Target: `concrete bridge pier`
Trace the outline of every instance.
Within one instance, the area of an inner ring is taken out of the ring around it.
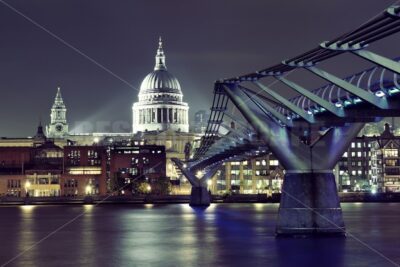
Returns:
[[[211,195],[208,190],[207,181],[212,178],[212,177],[220,167],[220,164],[216,164],[206,170],[203,175],[199,178],[193,173],[198,169],[192,170],[184,165],[182,161],[176,158],[172,158],[172,160],[175,164],[181,171],[184,176],[188,179],[192,186],[190,199],[189,206],[195,206],[206,207],[210,205],[211,201]]]
[[[281,199],[276,230],[277,236],[288,235],[328,235],[345,236],[345,228],[333,169],[339,159],[348,147],[351,141],[357,134],[364,124],[362,123],[353,123],[332,128],[310,145],[305,146],[303,152],[291,147],[293,153],[287,156],[281,155],[279,156],[286,165],[286,171],[283,184],[281,191]],[[288,161],[289,157],[293,159]]]
[[[342,216],[342,212],[336,186],[335,177],[332,171],[320,172],[298,172],[292,171],[285,174],[282,190],[278,221],[275,233],[279,236],[325,235],[345,235],[345,227]]]
[[[225,84],[223,88],[232,101],[246,119],[266,143],[286,171],[281,192],[281,199],[276,230],[277,236],[288,235],[337,235],[342,236],[346,234],[334,175],[332,171],[337,162],[346,150],[353,139],[363,127],[365,123],[348,123],[344,122],[340,125],[335,125],[324,131],[319,131],[318,127],[311,127],[307,137],[308,141],[304,141],[296,132],[295,125],[289,129],[289,127],[283,127],[275,121],[262,109],[257,101],[257,96],[249,97],[235,84]],[[293,105],[282,100],[288,105]]]
[[[207,187],[201,186],[193,186],[191,190],[190,202],[190,206],[209,206],[211,202],[211,195],[207,189]]]

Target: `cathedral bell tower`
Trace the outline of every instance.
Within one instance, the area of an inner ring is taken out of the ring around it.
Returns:
[[[68,133],[68,126],[66,118],[66,112],[67,110],[62,98],[60,89],[58,86],[57,92],[54,103],[51,109],[50,119],[51,117],[50,123],[46,128],[47,136],[51,138],[60,138],[64,137],[69,134]]]

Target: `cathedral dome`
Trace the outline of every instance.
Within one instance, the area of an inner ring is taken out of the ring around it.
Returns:
[[[155,59],[155,64],[154,71],[148,74],[141,83],[139,95],[143,94],[152,93],[169,93],[182,94],[180,84],[177,78],[169,72],[168,73],[165,61],[165,56],[162,45],[162,41],[160,37],[159,45]]]
[[[160,131],[169,130],[183,132],[189,132],[189,118],[188,113],[189,107],[187,103],[183,101],[183,96],[180,84],[177,78],[167,71],[161,37],[155,58],[155,65],[154,70],[143,79],[138,96],[138,102],[135,102],[132,107],[133,115],[133,122],[132,127],[133,133],[149,131]]]
[[[140,88],[140,94],[153,93],[171,93],[182,94],[181,87],[179,82],[177,78],[165,69],[155,70],[147,75],[142,82]]]

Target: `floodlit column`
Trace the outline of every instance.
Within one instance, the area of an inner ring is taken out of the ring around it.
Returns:
[[[178,110],[176,107],[174,110],[174,123],[177,123],[178,121]]]
[[[169,108],[166,108],[166,113],[167,111],[166,115],[167,113],[167,122],[170,122],[169,117]]]
[[[152,121],[152,109],[150,108],[148,108],[148,113],[147,111],[148,115],[148,120],[147,118],[148,123],[151,123]]]

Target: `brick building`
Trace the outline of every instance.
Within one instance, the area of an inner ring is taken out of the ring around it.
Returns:
[[[74,145],[69,145],[62,147],[57,146],[52,140],[45,137],[41,125],[39,127],[32,146],[6,146],[0,147],[0,196],[32,197],[49,196],[70,196],[105,195],[113,191],[110,185],[111,177],[126,178],[132,178],[143,177],[150,184],[154,184],[154,190],[159,184],[159,179],[166,180],[166,156],[164,146],[150,145],[141,145],[131,146],[127,144],[97,144],[84,146]],[[163,185],[168,187],[168,183]]]
[[[168,186],[169,180],[166,176],[166,159],[165,148],[164,146],[150,145],[144,145],[142,146],[113,146],[110,150],[110,177],[117,186],[113,189],[130,193],[135,193],[138,189],[134,186],[143,183],[148,186],[147,191],[152,191],[155,193],[167,193],[168,189],[159,187],[163,184],[158,183],[163,179],[164,186]]]

